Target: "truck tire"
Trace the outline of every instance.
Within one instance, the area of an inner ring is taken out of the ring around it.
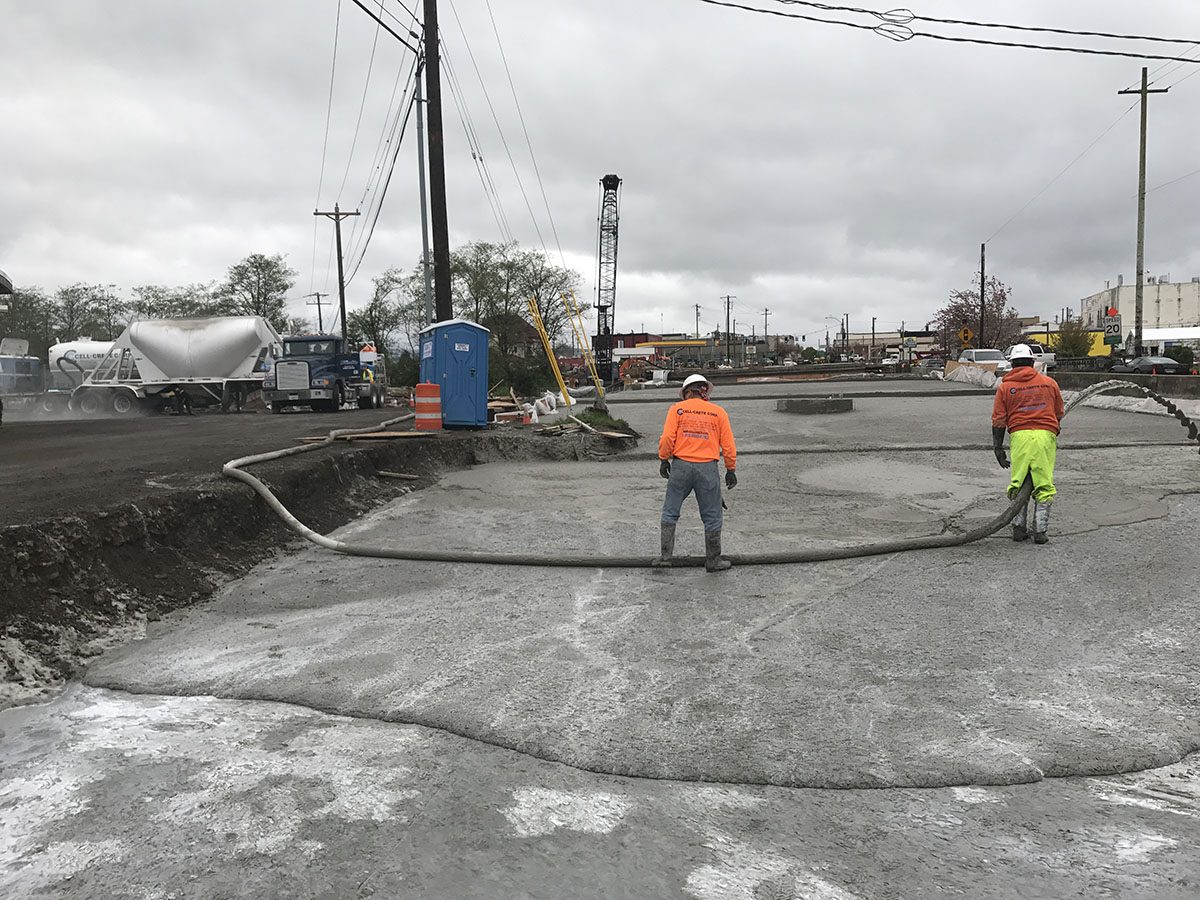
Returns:
[[[286,407],[282,402],[271,402],[267,404],[268,409],[271,414],[281,414]]]
[[[82,393],[79,398],[78,404],[80,412],[85,415],[90,416],[98,415],[103,407],[99,393],[93,390],[89,390]]]
[[[135,397],[123,391],[117,391],[111,398],[110,408],[114,414],[121,416],[128,416],[132,414],[136,411],[138,405]]]
[[[376,409],[374,389],[372,389],[366,397],[360,396],[357,400],[357,405],[360,410]]]

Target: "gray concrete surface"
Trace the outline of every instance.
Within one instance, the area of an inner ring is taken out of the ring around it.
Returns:
[[[5,732],[0,773],[0,896],[21,897],[223,900],[237,898],[689,898],[693,900],[890,900],[896,898],[1128,897],[1149,900],[1195,897],[1200,771],[1194,761],[1140,774],[1005,787],[870,791],[796,790],[599,776],[424,728],[326,715],[288,705],[195,698],[141,697],[83,688],[45,709],[0,713]]]
[[[1052,542],[1043,548],[996,538],[958,549],[833,563],[728,572],[535,570],[377,562],[305,550],[262,566],[213,601],[152,626],[147,639],[99,658],[81,689],[45,708],[0,713],[0,888],[57,896],[509,896],[822,898],[1079,896],[1188,897],[1197,894],[1200,726],[1200,666],[1193,652],[1199,586],[1192,533],[1200,507],[1195,449],[1134,447],[1060,453]],[[958,528],[996,512],[1006,476],[987,452],[944,450],[854,452],[863,446],[959,445],[987,433],[987,397],[864,399],[855,414],[821,421],[775,413],[773,400],[728,402],[743,448],[823,448],[823,454],[746,456],[725,529],[730,549],[854,542]],[[498,464],[456,474],[339,532],[345,538],[439,548],[646,551],[653,543],[662,487],[653,462]],[[1177,438],[1174,420],[1081,409],[1068,422],[1068,438],[1129,442]],[[645,433],[656,434],[664,407],[632,405],[617,412]],[[693,507],[685,507],[680,551],[698,552],[701,532]]]

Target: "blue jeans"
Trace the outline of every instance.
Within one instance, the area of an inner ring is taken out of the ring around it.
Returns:
[[[704,527],[706,532],[721,531],[723,515],[718,461],[695,463],[675,458],[671,460],[671,471],[662,510],[661,524],[673,525],[678,521],[683,503],[690,493],[695,493]]]

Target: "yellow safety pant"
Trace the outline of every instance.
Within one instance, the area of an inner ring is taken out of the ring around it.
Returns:
[[[1033,500],[1048,504],[1056,494],[1053,478],[1057,447],[1057,436],[1052,430],[1028,429],[1010,433],[1011,480],[1007,495],[1014,498],[1027,476],[1031,476],[1033,484]]]

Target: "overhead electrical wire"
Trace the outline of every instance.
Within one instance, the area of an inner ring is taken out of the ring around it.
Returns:
[[[726,0],[697,0],[701,3],[765,15],[835,25],[873,32],[897,42],[905,42],[918,37],[948,42],[1014,48],[1114,57],[1196,63],[1200,61],[1183,57],[1118,50],[1105,50],[1095,48],[1049,45],[940,34],[914,30],[904,25],[885,20],[876,25],[835,19],[828,19],[792,12],[751,6]],[[872,15],[878,17],[877,12],[866,10],[854,10]],[[1188,43],[1181,39],[1178,43]]]
[[[457,24],[470,60],[503,146],[531,219],[538,240],[545,251],[546,245],[540,226],[517,167],[483,77],[455,5],[452,0],[449,4]]]
[[[983,243],[988,243],[1000,233],[1053,186],[1060,179],[1081,160],[1129,114],[1136,107],[1140,101],[1135,101],[1094,139],[1043,187],[986,239]]]
[[[869,9],[820,3],[809,0],[773,0],[779,4],[801,6],[829,11],[848,12],[869,15],[889,23],[905,25],[913,21],[920,21],[941,24],[950,24],[974,27],[1017,31],[1152,42],[1190,44],[1199,42],[1194,39],[1182,39],[1142,35],[1038,26],[1032,26],[934,17],[917,14],[906,8],[896,8],[881,12]]]
[[[527,126],[523,114],[515,86],[491,5],[490,0],[484,0],[486,6],[502,61],[529,152],[534,172],[537,179],[551,229],[563,268],[566,268],[566,263],[550,206]]]
[[[369,208],[364,218],[371,219],[368,228],[360,242],[357,252],[357,258],[350,273],[346,278],[346,284],[350,283],[358,272],[376,228],[383,205],[396,165],[399,154],[415,102],[415,90],[410,93],[406,90],[409,100],[405,107],[403,119],[400,123],[399,131],[394,141],[394,148],[386,177],[375,194],[373,215]],[[415,68],[416,77],[420,77],[419,68]]]
[[[350,173],[369,90],[380,31],[383,24],[381,20],[377,20],[374,32],[360,104],[342,181],[335,197],[340,200]],[[379,5],[381,12],[383,8],[383,0],[379,0]]]
[[[319,208],[324,176],[331,119],[333,94],[335,81],[337,53],[340,31],[340,20],[341,0],[338,0],[335,17],[335,26],[327,107],[319,177],[314,208]],[[309,291],[312,292],[315,279],[316,259],[318,236],[318,218],[314,216],[314,226]],[[327,266],[326,279],[326,287],[328,283],[329,272]]]
[[[462,125],[469,149],[486,198],[494,218],[502,240],[511,244],[513,238],[501,200],[489,173],[486,168],[486,162],[461,84],[451,62],[448,49],[441,41],[442,57],[446,67],[447,83]]]

